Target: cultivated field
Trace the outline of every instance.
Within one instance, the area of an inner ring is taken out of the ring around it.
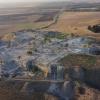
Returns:
[[[100,24],[100,12],[78,12],[80,11],[74,12],[70,12],[72,11],[67,12],[67,11],[60,14],[59,18],[57,19],[57,23],[53,24],[54,18],[59,10],[60,9],[37,9],[33,10],[30,6],[28,9],[28,6],[24,12],[22,8],[21,9],[20,13],[19,11],[20,7],[17,11],[16,9],[16,13],[14,12],[11,13],[10,10],[8,15],[3,14],[1,15],[0,16],[0,34],[15,32],[16,31],[26,29],[35,29],[45,27],[47,28],[43,28],[44,30],[57,31],[67,34],[68,33],[73,33],[77,35],[81,35],[92,36],[99,38],[100,38],[100,35],[92,32],[88,30],[88,26],[91,25]],[[46,27],[47,26],[49,27]]]
[[[54,26],[49,27],[49,30],[59,31],[65,33],[74,33],[80,35],[91,35],[89,36],[93,35],[98,37],[98,34],[96,34],[88,30],[87,27],[90,25],[100,24],[100,12],[65,12],[61,15],[60,15],[59,19],[57,23],[58,24],[52,25]]]
[[[48,9],[50,10],[44,9],[40,9],[42,10],[35,8],[34,10],[32,7],[28,7],[23,10],[22,8],[14,8],[14,10],[10,9],[6,10],[8,9],[2,9],[4,8],[0,9],[0,36],[2,34],[4,34],[14,32],[25,29],[34,29],[43,27],[47,26],[53,22],[53,19],[56,15],[58,10]],[[1,11],[2,10],[4,10],[4,13]]]

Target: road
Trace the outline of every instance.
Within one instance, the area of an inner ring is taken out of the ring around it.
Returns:
[[[50,83],[64,83],[64,80],[37,80],[27,79],[23,79],[11,78],[13,79],[8,79],[8,81],[17,81],[30,82],[37,82],[41,83],[45,82]]]
[[[36,30],[46,29],[57,23],[60,15],[62,14],[65,9],[63,7],[59,12],[54,18],[53,22],[46,26],[40,27],[42,28],[37,28]]]

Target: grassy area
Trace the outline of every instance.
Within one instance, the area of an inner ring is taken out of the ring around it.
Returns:
[[[96,63],[96,58],[92,56],[85,55],[81,55],[77,54],[79,55],[73,54],[71,54],[67,56],[62,59],[61,59],[60,63],[64,65],[65,66],[81,66],[85,68],[89,68],[93,67]]]
[[[63,34],[58,33],[53,35],[47,35],[49,34],[45,35],[45,40],[51,41],[50,40],[53,38],[60,39],[64,39],[68,36],[67,35],[62,33]]]
[[[23,23],[25,24],[20,24],[16,25],[17,28],[22,29],[30,29],[41,28],[43,26],[45,26],[45,24],[41,24],[29,23]]]
[[[16,25],[16,28],[21,29],[32,29],[41,28],[46,26],[50,24],[52,22],[43,22],[33,23],[35,22],[31,23],[33,22],[29,22],[27,23],[21,23]]]
[[[68,36],[64,34],[63,34],[59,34],[55,37],[58,39],[64,39]]]
[[[52,38],[53,40],[53,38],[60,39],[64,39],[68,36],[64,34],[59,34],[59,33],[55,35],[47,35],[49,34],[45,35],[44,42],[50,42]]]
[[[21,28],[30,29],[28,28],[33,28],[34,27],[33,23],[27,23],[23,24],[20,24],[16,25],[16,27]]]

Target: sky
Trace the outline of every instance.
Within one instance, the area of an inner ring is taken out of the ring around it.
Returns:
[[[94,2],[97,1],[95,2],[99,1],[100,1],[100,0],[0,0],[0,3],[5,3],[18,2],[37,2],[50,1],[58,1],[56,2],[61,1],[73,1],[75,2],[88,1]]]
[[[4,3],[13,2],[37,2],[50,1],[63,1],[65,0],[0,0],[0,2]],[[70,1],[71,0],[67,0],[65,1]]]

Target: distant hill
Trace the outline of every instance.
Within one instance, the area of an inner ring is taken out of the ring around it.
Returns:
[[[91,3],[98,3],[99,2],[100,4],[100,0],[70,0],[73,2],[78,3],[82,2]]]

